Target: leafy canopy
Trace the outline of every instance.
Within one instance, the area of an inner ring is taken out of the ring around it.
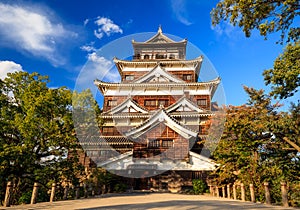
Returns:
[[[217,25],[224,20],[229,20],[229,22],[235,26],[239,26],[245,33],[246,37],[250,37],[253,30],[258,30],[262,36],[266,38],[271,33],[280,33],[280,37],[279,40],[281,44],[286,43],[288,44],[281,55],[275,60],[273,69],[265,70],[263,74],[266,85],[271,85],[272,89],[271,95],[277,98],[283,99],[294,95],[294,93],[298,91],[300,80],[300,57],[299,42],[300,32],[299,23],[295,21],[299,21],[300,7],[300,0],[221,0],[211,12],[212,22],[213,25]]]

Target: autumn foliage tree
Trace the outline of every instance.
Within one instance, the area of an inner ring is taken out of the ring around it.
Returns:
[[[246,92],[249,94],[249,100],[247,104],[240,106],[231,106],[227,107],[227,115],[224,132],[217,148],[214,152],[213,156],[220,166],[215,175],[215,182],[221,186],[229,183],[242,182],[248,186],[253,183],[256,188],[257,200],[264,201],[264,191],[262,183],[266,181],[270,182],[272,189],[272,196],[273,202],[281,202],[280,191],[280,181],[288,181],[291,186],[299,186],[300,168],[300,159],[296,149],[282,138],[288,137],[291,138],[291,135],[297,135],[299,132],[299,123],[296,117],[299,117],[299,112],[293,114],[278,111],[279,105],[271,103],[271,97],[267,95],[261,90],[258,91],[252,88],[245,87]],[[295,196],[298,202],[300,197]],[[296,195],[299,191],[292,192]]]

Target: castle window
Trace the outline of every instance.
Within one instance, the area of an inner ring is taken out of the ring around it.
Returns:
[[[145,100],[144,103],[145,106],[156,106],[156,100]]]
[[[149,55],[147,54],[145,54],[144,57],[144,59],[149,59]]]
[[[155,140],[157,139],[153,140],[149,140],[148,143],[148,147],[151,148],[159,148],[160,146],[160,140]]]
[[[132,57],[135,59],[140,59],[140,54],[136,54]]]
[[[183,80],[187,81],[191,81],[192,79],[192,75],[190,74],[183,74]]]
[[[168,106],[168,100],[159,100],[158,102],[158,106],[162,105],[163,106]]]
[[[108,100],[107,102],[107,106],[116,106],[117,104],[117,100]]]
[[[175,55],[174,54],[170,54],[169,57],[169,59],[175,59]]]
[[[169,139],[161,139],[163,140],[157,139],[149,139],[148,142],[148,147],[151,148],[168,148],[173,147],[173,140]]]
[[[134,75],[125,75],[125,80],[130,81],[130,80],[134,80]]]
[[[167,147],[168,148],[173,147],[173,140],[162,140],[162,147]]]
[[[198,99],[197,101],[197,105],[200,106],[207,106],[207,100],[205,99]]]

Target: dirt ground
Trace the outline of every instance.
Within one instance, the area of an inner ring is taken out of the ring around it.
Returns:
[[[230,199],[218,198],[202,195],[188,195],[164,193],[133,193],[129,194],[107,195],[101,197],[75,200],[61,201],[50,203],[40,203],[32,205],[24,205],[5,208],[0,206],[0,210],[14,210],[18,209],[37,210],[76,210],[113,210],[117,209],[128,210],[143,210],[147,209],[154,210],[176,210],[174,209],[193,210],[199,209],[208,210],[235,210],[244,209],[249,210],[294,209],[296,208],[285,208],[277,206],[273,206],[262,204],[248,202],[236,201]]]

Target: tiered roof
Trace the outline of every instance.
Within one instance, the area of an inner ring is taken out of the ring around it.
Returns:
[[[197,89],[198,88],[206,88],[208,87],[211,93],[212,98],[220,82],[220,76],[215,79],[207,82],[182,82],[174,83],[176,82],[171,82],[141,83],[131,83],[133,82],[127,83],[118,83],[106,82],[99,80],[95,80],[94,83],[104,95],[108,89],[111,88],[125,88],[123,87],[132,88],[150,88],[148,87],[165,88],[163,87],[170,88],[179,87],[187,89],[193,88]]]

